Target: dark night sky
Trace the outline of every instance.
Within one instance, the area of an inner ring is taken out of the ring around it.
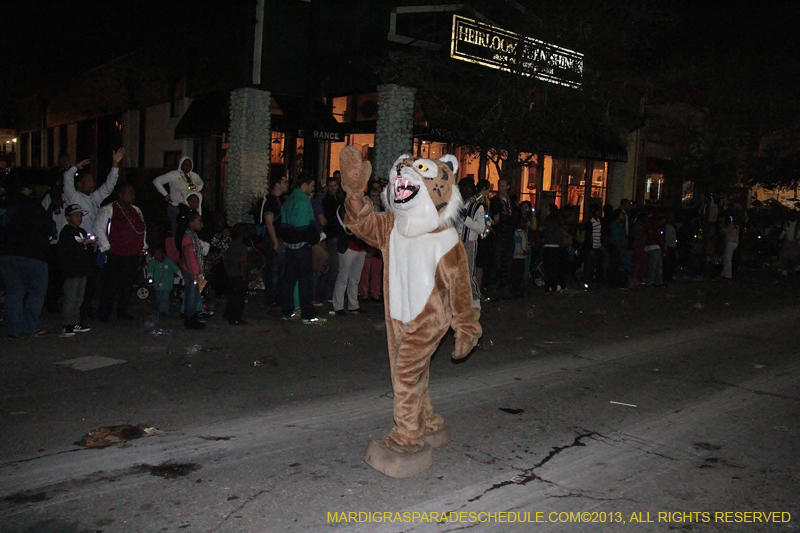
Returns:
[[[5,108],[15,99],[32,91],[75,76],[92,67],[139,48],[157,46],[161,42],[179,37],[186,28],[184,13],[208,12],[212,18],[214,1],[160,0],[93,0],[71,1],[20,0],[5,3],[2,11],[4,23],[0,32],[0,73],[0,109]],[[730,61],[732,68],[744,61],[764,73],[762,83],[796,86],[798,79],[797,60],[800,56],[799,38],[796,26],[800,16],[800,2],[789,0],[738,0],[720,1],[674,0],[673,4],[683,23],[660,35],[660,53],[678,60],[705,63],[710,54],[716,63]]]
[[[181,27],[181,13],[186,13],[190,4],[184,0],[133,0],[129,1],[111,0],[52,1],[38,0],[6,2],[2,10],[4,22],[0,31],[0,71],[2,75],[0,86],[0,99],[7,101],[41,87],[45,87],[76,76],[92,67],[106,62],[138,48],[152,45],[178,34]],[[194,2],[195,9],[204,2]]]

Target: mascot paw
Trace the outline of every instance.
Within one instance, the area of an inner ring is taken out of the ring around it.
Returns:
[[[468,356],[477,343],[477,339],[463,339],[457,338],[455,342],[455,348],[451,356],[453,360],[459,360],[464,358]]]
[[[361,153],[355,146],[348,146],[341,150],[339,161],[342,178],[342,187],[344,191],[350,195],[362,196],[371,174],[371,163],[368,161],[363,161]]]

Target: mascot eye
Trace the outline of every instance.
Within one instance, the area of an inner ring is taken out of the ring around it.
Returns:
[[[421,163],[419,163],[418,162],[417,167],[420,171],[424,172],[428,170],[428,168],[425,164]]]

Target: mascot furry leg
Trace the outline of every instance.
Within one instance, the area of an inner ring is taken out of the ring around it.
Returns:
[[[449,431],[442,418],[433,412],[428,390],[430,358],[451,326],[455,332],[454,360],[466,357],[481,337],[481,329],[473,310],[466,254],[453,225],[461,207],[461,197],[455,184],[456,158],[448,155],[438,161],[402,155],[389,171],[389,183],[383,197],[386,213],[374,213],[370,202],[364,200],[364,190],[371,173],[371,163],[363,161],[359,150],[350,145],[339,154],[343,189],[347,192],[345,225],[359,238],[382,251],[385,265],[383,283],[389,357],[394,399],[394,426],[383,442],[370,442],[364,459],[374,468],[391,477],[410,477],[431,465],[431,448],[449,443]]]

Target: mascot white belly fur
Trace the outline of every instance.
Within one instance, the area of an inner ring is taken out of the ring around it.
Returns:
[[[434,288],[436,271],[441,258],[451,250],[459,241],[456,231],[452,228],[411,238],[405,236],[395,227],[390,234],[389,273],[389,308],[391,317],[404,323],[410,322],[418,316],[428,301]]]

